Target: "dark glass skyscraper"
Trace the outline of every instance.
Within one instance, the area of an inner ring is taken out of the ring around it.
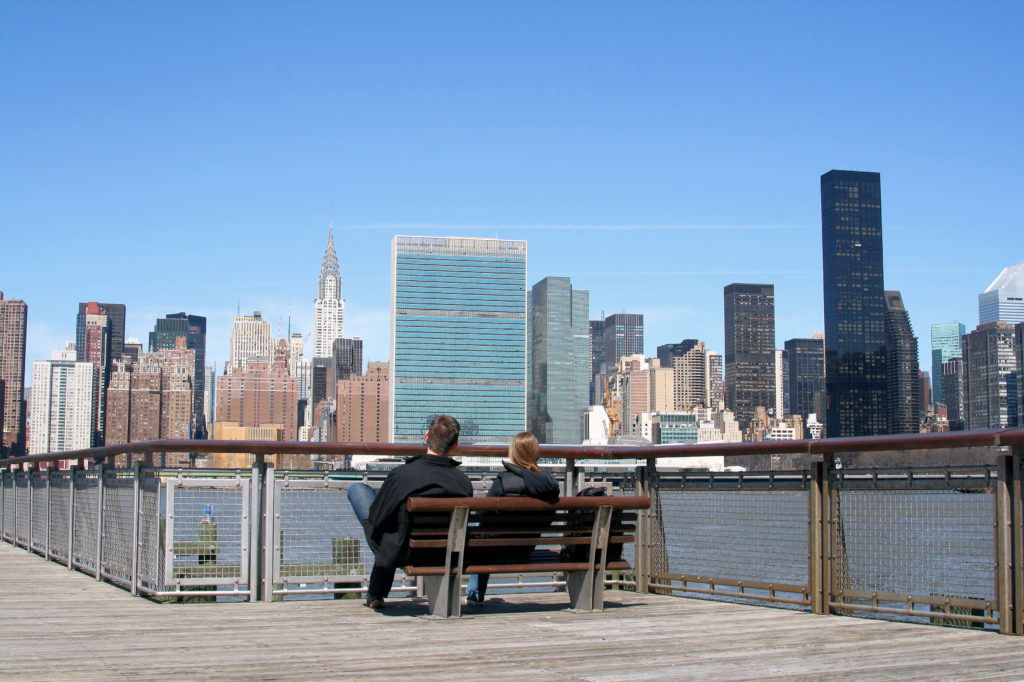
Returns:
[[[109,325],[110,353],[110,360],[119,360],[124,350],[126,305],[118,303],[98,303],[100,312],[108,317]],[[88,302],[80,302],[77,318],[76,331],[76,353],[78,361],[84,361],[83,350],[86,346],[86,319]]]
[[[725,352],[724,356],[726,407],[734,412],[742,430],[748,427],[759,405],[770,410],[776,405],[775,384],[775,342],[774,285],[734,283],[724,287]]]
[[[184,336],[187,348],[195,351],[195,366],[193,396],[193,413],[195,421],[195,438],[206,438],[206,420],[204,399],[205,379],[206,317],[181,312],[157,319],[154,329],[149,335],[149,352],[176,349],[176,339]]]
[[[887,400],[889,429],[891,433],[915,433],[919,431],[921,407],[920,373],[918,355],[918,341],[915,336],[899,291],[885,291],[886,314],[887,382]]]
[[[579,445],[583,439],[582,419],[589,402],[591,371],[589,320],[589,291],[574,289],[568,277],[545,277],[531,288],[529,303],[530,374],[527,416],[529,430],[543,443]]]
[[[824,341],[820,338],[794,338],[786,341],[784,346],[788,356],[789,391],[789,414],[799,414],[806,420],[810,413],[818,414],[819,420],[824,419],[825,381]]]
[[[880,177],[878,173],[833,170],[821,176],[822,240],[826,375],[826,430],[829,437],[881,435],[887,433],[886,388],[886,351]]]
[[[644,353],[644,323],[642,314],[618,313],[605,318],[603,327],[604,337],[604,355],[605,371],[614,366],[622,356]]]
[[[347,380],[354,376],[361,376],[363,365],[363,342],[361,338],[341,338],[333,339],[332,354],[334,361],[334,381]]]

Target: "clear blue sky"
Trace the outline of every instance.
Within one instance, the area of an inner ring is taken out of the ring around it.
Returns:
[[[696,337],[723,351],[722,287],[734,281],[775,284],[778,343],[822,329],[819,175],[833,168],[879,171],[882,179],[886,287],[901,290],[921,346],[922,368],[930,367],[930,324],[955,320],[977,325],[977,297],[1005,266],[1024,261],[1022,245],[1024,2],[811,2],[517,2],[498,3],[4,2],[0,5],[0,290],[29,304],[28,363],[73,339],[78,301],[97,300],[127,304],[127,334],[144,340],[156,317],[180,311],[208,316],[208,357],[224,365],[231,318],[239,307],[286,324],[290,302],[294,329],[308,333],[329,220],[333,219],[347,309],[346,335],[364,337],[367,360],[387,359],[390,240],[395,233],[523,238],[529,242],[529,285],[548,275],[571,276],[574,286],[591,291],[591,317],[623,311],[644,313],[648,356],[661,344]]]

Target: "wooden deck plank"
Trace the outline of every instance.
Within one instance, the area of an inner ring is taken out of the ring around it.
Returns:
[[[396,597],[380,615],[351,600],[222,604],[157,604],[0,542],[0,679],[109,679],[123,676],[144,679],[382,679],[405,676],[427,679],[637,680],[642,679],[897,679],[1011,680],[1023,677],[1024,639],[994,633],[836,616],[819,616],[788,610],[613,591],[607,593],[610,608],[597,614],[567,612],[565,593],[503,596],[459,620],[438,621],[426,618],[426,600]]]

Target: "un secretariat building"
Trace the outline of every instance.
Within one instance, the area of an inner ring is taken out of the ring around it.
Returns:
[[[439,413],[451,414],[461,422],[461,443],[506,442],[525,427],[526,391],[526,282],[527,250],[526,241],[448,237],[398,236],[393,238],[391,264],[391,442],[420,444],[431,419]]]

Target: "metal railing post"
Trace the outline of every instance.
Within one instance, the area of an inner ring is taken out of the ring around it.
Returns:
[[[995,489],[996,541],[996,597],[999,613],[999,629],[1002,634],[1020,634],[1017,625],[1018,599],[1015,594],[1017,582],[1015,578],[1016,564],[1015,538],[1019,524],[1014,519],[1015,506],[1013,498],[1015,471],[1014,455],[999,455],[998,460],[998,478]]]
[[[73,465],[69,470],[70,477],[69,482],[68,521],[68,537],[67,560],[67,566],[68,570],[72,570],[74,565],[73,550],[74,545],[75,491],[75,486],[77,475],[77,465]]]
[[[133,468],[133,506],[132,539],[131,578],[131,595],[138,596],[138,583],[140,540],[141,492],[141,484],[142,470],[140,461],[135,461]]]
[[[1012,583],[1014,596],[1013,600],[1014,630],[1015,634],[1024,635],[1024,506],[1022,486],[1022,459],[1024,459],[1024,445],[1016,445],[1012,447],[1011,466],[1011,504],[1010,508],[1012,519],[1011,531],[1013,571]]]
[[[575,459],[566,458],[564,488],[564,496],[574,496],[577,490],[576,485],[576,472],[577,472]]]
[[[101,462],[96,466],[97,474],[97,526],[96,549],[96,564],[95,577],[97,581],[101,580],[102,566],[102,549],[103,527],[104,485],[105,463]]]
[[[30,463],[26,473],[27,478],[26,480],[28,496],[28,518],[26,540],[26,550],[31,553],[33,550],[33,541],[34,519],[35,512],[34,505],[34,483],[33,479],[38,463]]]
[[[45,552],[45,557],[48,561],[52,559],[51,544],[51,526],[52,494],[52,467],[47,466],[46,475],[46,492],[47,490],[46,521]]]
[[[811,462],[811,475],[808,500],[808,585],[811,603],[811,612],[817,614],[827,614],[827,604],[824,599],[824,590],[823,583],[825,572],[823,546],[827,527],[824,522],[827,498],[825,494],[826,469],[824,461]]]
[[[262,582],[262,577],[260,572],[262,548],[261,537],[261,506],[263,473],[261,467],[262,461],[255,461],[252,467],[250,491],[249,538],[249,601],[254,602],[258,600]]]
[[[274,496],[275,480],[273,462],[265,463],[263,479],[263,507],[261,516],[263,533],[261,545],[262,559],[262,600],[266,602],[273,602],[273,573],[274,557],[279,548],[276,519],[279,513],[274,504]]]

